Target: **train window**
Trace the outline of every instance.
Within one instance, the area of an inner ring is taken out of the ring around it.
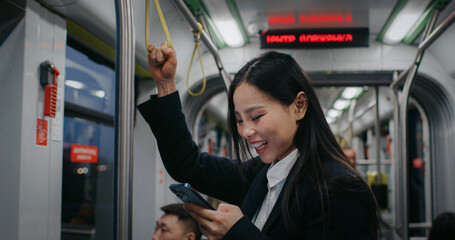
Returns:
[[[91,53],[67,46],[66,55],[65,106],[64,131],[64,142],[62,174],[62,230],[61,239],[96,239],[113,239],[114,220],[114,174],[115,170],[114,163],[115,135],[114,124],[115,102],[115,72],[113,68],[95,61]]]
[[[114,115],[115,111],[115,71],[111,68],[105,65],[97,63],[84,54],[69,46],[67,48],[66,70],[65,91],[65,101],[66,101],[95,110]]]

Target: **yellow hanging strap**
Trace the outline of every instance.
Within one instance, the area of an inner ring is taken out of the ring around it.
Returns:
[[[154,0],[157,11],[162,27],[164,31],[167,42],[168,49],[169,48],[173,48],[171,39],[170,34],[168,29],[161,9],[158,0]],[[146,0],[146,4],[145,23],[145,38],[146,50],[148,51],[147,46],[148,48],[149,42],[149,0]]]
[[[199,29],[196,31],[193,29],[190,30],[193,32],[195,44],[191,58],[187,75],[186,83],[188,92],[191,96],[196,97],[194,96],[199,96],[204,92],[206,85],[206,79],[202,62],[202,59],[200,51],[199,44],[200,35],[202,32],[202,26],[199,22],[198,25]],[[203,76],[203,84],[202,88],[199,93],[193,93],[190,89],[188,85],[189,85],[189,76],[196,49],[197,49],[201,66],[201,68]]]
[[[192,30],[194,36],[195,46],[192,55],[189,67],[186,81],[187,85],[188,93],[192,96],[197,96],[201,95],[204,91],[206,86],[206,79],[202,62],[202,59],[199,46],[199,39],[202,32],[202,24],[198,23],[199,30]],[[203,76],[203,85],[201,91],[198,93],[194,93],[189,89],[188,85],[189,75],[194,57],[197,48]],[[171,38],[159,4],[158,0],[154,0],[158,15],[159,15],[160,21],[166,37],[168,48],[173,48]],[[146,0],[146,4],[145,9],[146,7],[145,18],[145,36],[146,50],[148,51],[147,46],[148,48],[149,42],[149,0]]]

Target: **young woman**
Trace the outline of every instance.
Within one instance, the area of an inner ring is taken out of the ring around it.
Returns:
[[[236,75],[229,89],[229,105],[228,120],[234,144],[237,161],[201,153],[192,138],[186,126],[174,80],[177,63],[174,49],[169,49],[163,43],[160,49],[150,45],[149,67],[158,89],[158,94],[139,106],[139,110],[150,126],[157,140],[162,159],[169,174],[177,181],[188,182],[199,191],[226,202],[220,205],[216,211],[205,209],[194,204],[186,204],[185,208],[200,224],[202,232],[210,239],[378,239],[378,215],[374,198],[367,184],[350,165],[330,130],[315,93],[308,77],[292,57],[276,52],[268,52],[248,62]],[[249,146],[254,148],[259,157],[253,158],[249,152]]]

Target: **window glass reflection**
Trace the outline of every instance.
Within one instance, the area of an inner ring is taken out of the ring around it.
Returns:
[[[98,183],[100,178],[113,178],[113,170],[112,168],[114,156],[114,143],[112,140],[114,137],[114,128],[89,122],[65,117],[64,138],[63,180],[62,193],[62,222],[65,223],[81,225],[93,225],[95,220],[95,212],[96,205],[104,207],[103,208],[112,209],[112,198],[109,200],[104,199],[102,203],[95,204],[100,196],[96,193],[102,189],[97,189]],[[77,162],[70,156],[74,153],[71,146],[75,144],[89,146],[95,146],[99,148],[97,162],[91,163]],[[106,186],[106,181],[103,181],[103,191],[110,196],[112,193],[112,183],[110,187]]]
[[[115,114],[115,71],[107,66],[95,62],[85,55],[68,46],[67,48],[66,69],[65,92],[65,100],[81,106],[92,108],[99,111],[111,114]]]

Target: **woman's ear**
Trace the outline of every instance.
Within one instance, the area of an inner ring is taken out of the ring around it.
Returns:
[[[308,100],[306,95],[305,92],[301,91],[297,94],[297,95],[294,101],[295,107],[296,119],[299,120],[303,119],[306,113],[308,105]]]

